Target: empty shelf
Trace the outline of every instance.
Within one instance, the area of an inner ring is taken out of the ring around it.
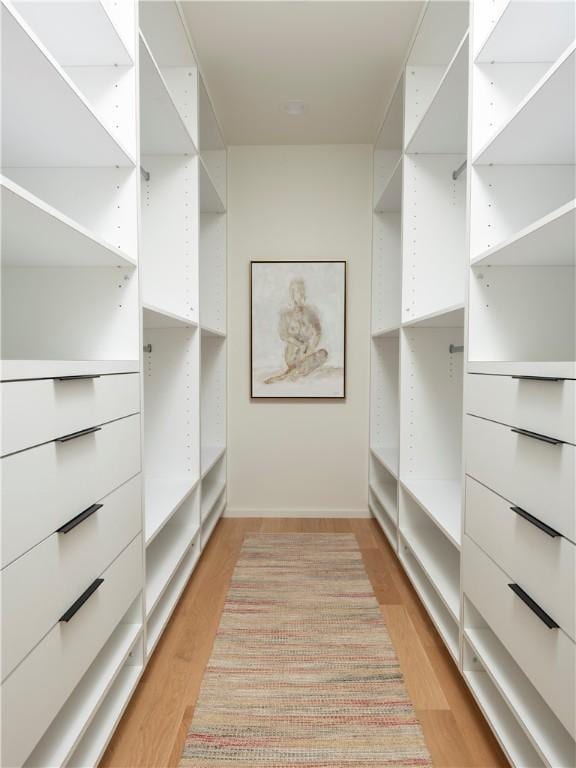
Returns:
[[[394,167],[390,176],[384,187],[384,189],[375,206],[375,212],[400,211],[401,207],[402,187],[402,157],[401,155]]]
[[[462,494],[459,480],[437,479],[422,479],[409,477],[401,480],[402,484],[405,489],[440,529],[453,545],[460,549],[461,541],[461,524]]]
[[[147,618],[153,612],[158,602],[169,585],[173,576],[189,548],[192,546],[200,529],[200,525],[195,528],[184,532],[179,528],[172,530],[167,527],[162,531],[162,535],[157,537],[147,551],[146,574],[146,612]]]
[[[76,267],[93,266],[136,266],[136,261],[116,247],[106,242],[67,216],[3,176],[1,180],[2,214],[2,262],[4,266],[30,267],[35,266],[47,267],[64,266]]]
[[[428,107],[416,128],[406,148],[406,153],[465,154],[467,145],[467,134],[468,52],[468,33],[466,33],[436,90]]]
[[[396,483],[389,483],[379,482],[377,478],[373,476],[370,481],[369,487],[373,494],[389,516],[397,526],[398,516],[397,491],[397,487]]]
[[[396,478],[398,474],[398,460],[399,450],[397,445],[371,445],[371,451],[374,457]]]
[[[150,329],[169,328],[196,327],[197,323],[183,316],[155,306],[145,302],[143,309],[143,322],[144,328]]]
[[[459,559],[456,552],[450,543],[442,535],[431,536],[428,528],[412,528],[401,529],[401,533],[413,555],[448,609],[454,621],[459,622],[460,608],[459,573]]]
[[[575,43],[565,53],[546,73],[518,106],[506,122],[495,133],[474,158],[473,163],[478,165],[497,164],[511,165],[518,164],[574,164],[576,155],[574,95],[576,87],[575,80]]]
[[[4,166],[41,167],[135,166],[135,159],[116,139],[104,125],[69,77],[28,27],[15,10],[2,4],[3,77],[3,122],[2,153]]]
[[[145,484],[145,525],[146,545],[148,546],[163,527],[171,518],[181,504],[194,489],[198,482],[198,478],[178,478],[160,479],[148,478]]]
[[[196,149],[193,139],[182,117],[163,76],[142,34],[140,34],[140,93],[141,115],[141,150],[143,155],[196,155]]]
[[[426,327],[463,327],[464,321],[464,303],[458,303],[458,304],[447,306],[430,313],[409,319],[401,323],[403,327],[419,326]]]
[[[573,200],[536,221],[501,243],[483,252],[472,260],[472,265],[517,266],[559,266],[574,265],[576,258],[575,248],[576,238],[576,201]]]
[[[218,461],[226,452],[226,446],[203,446],[201,450],[201,473],[203,478],[207,474]]]
[[[200,162],[200,209],[201,213],[224,213],[226,208],[214,183],[202,159]]]

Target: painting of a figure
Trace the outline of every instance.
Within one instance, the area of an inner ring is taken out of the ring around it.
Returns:
[[[345,398],[346,261],[308,262],[251,262],[251,397],[257,398]]]

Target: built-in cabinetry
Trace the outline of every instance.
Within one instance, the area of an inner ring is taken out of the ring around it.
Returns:
[[[370,505],[511,763],[522,768],[564,768],[576,764],[576,667],[574,610],[576,573],[575,496],[576,441],[574,435],[576,370],[574,101],[575,97],[574,4],[562,2],[473,2],[468,33],[468,3],[428,3],[374,151],[374,193]]]
[[[0,573],[2,602],[2,766],[94,766],[99,760],[226,503],[226,153],[177,3],[91,0],[82,3],[2,2],[2,423],[2,516]]]

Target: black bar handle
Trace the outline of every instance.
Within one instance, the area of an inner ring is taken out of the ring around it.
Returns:
[[[82,375],[73,375],[58,377],[57,376],[55,380],[64,382],[66,381],[85,380],[100,378],[102,376],[99,374],[86,374]]]
[[[62,526],[56,530],[56,533],[66,534],[72,530],[81,523],[87,519],[104,506],[98,503],[92,505],[74,517]]]
[[[69,622],[79,610],[87,601],[91,596],[101,585],[105,580],[101,578],[97,578],[92,583],[59,619],[60,622]]]
[[[511,431],[520,435],[528,437],[548,444],[555,445],[560,445],[564,443],[564,441],[534,432],[525,429],[513,427],[512,426]]]
[[[554,538],[563,536],[561,533],[546,524],[523,509],[517,506],[511,506],[510,509],[518,515],[551,537]]]
[[[561,382],[565,381],[565,379],[560,377],[551,377],[531,375],[512,375],[510,378],[520,380],[538,381]]]
[[[64,443],[80,437],[94,433],[101,430],[101,427],[90,427],[92,428],[85,429],[56,439],[56,442]]]
[[[536,602],[517,584],[513,583],[507,586],[527,605],[549,629],[556,629],[560,627]]]

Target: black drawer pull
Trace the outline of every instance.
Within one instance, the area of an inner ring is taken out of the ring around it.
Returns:
[[[551,377],[531,375],[512,375],[511,377],[512,379],[534,381],[562,382],[566,379],[558,377]]]
[[[553,445],[562,445],[564,441],[524,429],[512,427],[511,431],[520,435],[524,436],[543,442]]]
[[[518,515],[548,535],[553,538],[562,537],[561,533],[549,526],[520,507],[514,506],[509,508]]]
[[[58,621],[62,622],[69,622],[84,604],[101,585],[105,580],[101,578],[97,578],[92,583],[73,604],[61,617]]]
[[[56,442],[64,443],[80,437],[94,433],[101,430],[101,427],[90,427],[92,428],[85,429],[56,439]]]
[[[103,504],[94,504],[89,507],[74,517],[58,529],[56,532],[62,534],[66,534],[103,507]]]
[[[512,584],[508,584],[509,588],[524,602],[538,617],[549,629],[556,629],[560,627],[536,602],[518,585],[513,583]]]
[[[67,381],[86,380],[100,378],[100,374],[86,374],[82,375],[72,375],[68,376],[56,377],[56,380],[63,382]]]

